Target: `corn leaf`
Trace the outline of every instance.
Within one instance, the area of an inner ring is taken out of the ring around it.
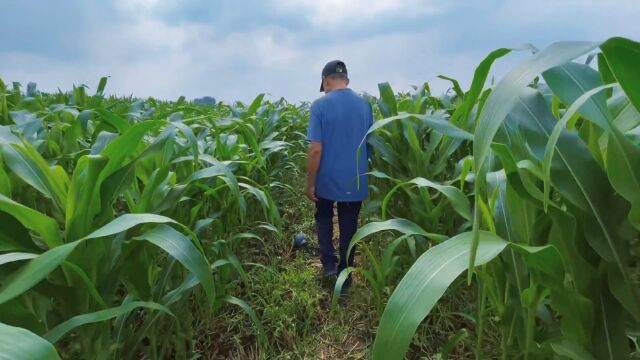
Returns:
[[[209,265],[206,259],[186,236],[166,225],[159,225],[159,226],[136,237],[134,239],[148,241],[159,247],[176,259],[186,268],[191,272],[196,275],[202,285],[211,305],[213,305],[216,298],[213,277],[209,269]]]
[[[601,48],[611,71],[637,110],[640,111],[640,75],[637,66],[640,61],[640,43],[627,39],[618,37],[614,37],[602,44]]]
[[[15,327],[0,323],[0,358],[4,359],[19,360],[32,360],[36,359],[47,360],[56,360],[60,359],[57,352],[51,343],[35,334],[23,328]]]
[[[55,220],[37,211],[18,203],[5,196],[0,193],[0,211],[4,212],[12,216],[21,223],[24,227],[37,233],[41,236],[44,242],[51,248],[62,244],[59,227]]]
[[[57,342],[67,333],[83,325],[105,321],[128,313],[140,307],[163,312],[173,317],[175,317],[169,309],[160,304],[152,302],[134,301],[116,307],[85,314],[75,316],[64,322],[58,325],[45,334],[44,338],[53,343]]]
[[[379,325],[373,347],[373,359],[402,359],[420,322],[426,317],[432,308],[455,278],[467,268],[473,233],[467,232],[458,235],[430,249],[419,257],[400,282],[389,299]],[[507,242],[490,233],[482,232],[476,259],[473,263],[480,265],[492,260],[507,246]]]

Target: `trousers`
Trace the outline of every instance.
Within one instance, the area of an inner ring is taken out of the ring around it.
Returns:
[[[339,258],[336,257],[333,242],[333,229],[334,205],[335,201],[321,198],[316,201],[316,210],[315,219],[320,251],[320,257],[325,273],[339,273],[347,267],[354,267],[354,260],[355,246],[347,260],[347,252],[350,242],[358,227],[358,218],[362,203],[361,201],[351,202],[337,202],[339,231]]]

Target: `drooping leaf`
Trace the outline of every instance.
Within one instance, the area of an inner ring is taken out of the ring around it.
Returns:
[[[405,219],[391,219],[380,222],[371,222],[361,227],[354,235],[349,245],[348,252],[346,253],[351,253],[353,247],[364,238],[374,233],[391,230],[398,231],[404,234],[420,235],[433,240],[437,242],[441,242],[447,239],[447,236],[425,232],[421,227],[410,221]]]
[[[128,313],[140,307],[163,312],[173,317],[175,317],[169,309],[160,304],[152,302],[134,301],[115,307],[95,312],[75,316],[51,329],[44,337],[46,339],[52,343],[54,343],[61,339],[67,333],[83,325],[105,321]]]
[[[38,256],[38,254],[28,253],[16,252],[12,253],[1,254],[0,257],[0,265],[17,261],[27,260],[32,259]]]
[[[382,208],[382,217],[384,220],[388,203],[392,195],[402,186],[413,185],[420,187],[426,187],[434,189],[443,194],[450,202],[455,210],[464,218],[471,221],[471,214],[469,201],[465,194],[457,188],[453,186],[438,184],[424,178],[415,178],[407,182],[399,184],[392,188],[383,199]]]
[[[403,358],[419,324],[427,315],[449,286],[467,267],[472,238],[472,233],[468,232],[456,236],[430,249],[418,258],[400,282],[389,299],[379,325],[373,347],[373,359],[381,359],[390,360]],[[507,242],[490,233],[482,232],[475,262],[476,265],[481,265],[493,259],[507,246]]]
[[[124,214],[86,236],[82,239],[89,239],[103,237],[116,234],[129,229],[137,225],[147,223],[177,223],[176,221],[165,216],[153,214]]]
[[[151,214],[126,214],[117,218],[108,224],[79,240],[59,246],[53,248],[39,255],[31,260],[20,269],[10,276],[0,289],[0,304],[4,303],[20,295],[31,288],[47,276],[63,262],[69,255],[82,241],[116,234],[129,229],[135,226],[146,223],[176,223],[171,219],[163,216]]]
[[[78,245],[80,241],[77,241],[60,246],[55,247],[32,259],[28,263],[15,273],[10,276],[0,289],[0,305],[18,296],[31,288],[39,282],[58,266]]]
[[[640,43],[625,38],[615,37],[606,41],[600,46],[606,59],[611,71],[637,110],[640,111],[640,73],[638,72],[637,65],[640,61]]]
[[[146,240],[159,247],[176,259],[186,268],[198,277],[207,296],[211,305],[213,305],[215,298],[215,289],[212,275],[209,269],[209,265],[206,259],[186,236],[166,225],[158,225],[155,229],[146,232],[136,237],[137,240]]]
[[[38,233],[46,244],[51,248],[62,244],[59,227],[55,220],[37,211],[16,202],[5,196],[0,193],[0,210],[12,216],[16,219],[26,228]]]
[[[63,209],[66,202],[66,191],[64,182],[51,168],[38,152],[29,144],[25,142],[21,145],[15,144],[12,145],[0,144],[5,164],[17,175],[24,181],[40,192],[46,197],[51,199],[58,205],[60,209]]]
[[[560,120],[555,125],[547,143],[545,150],[543,162],[543,170],[545,185],[544,189],[545,201],[545,210],[548,205],[548,200],[550,188],[550,174],[553,155],[556,153],[555,148],[561,133],[565,128],[566,124],[573,116],[581,108],[591,99],[591,97],[605,90],[614,86],[616,84],[609,84],[597,87],[586,92],[577,99],[567,110]],[[604,119],[605,123],[602,125],[608,127],[608,123],[606,123],[606,119]]]
[[[4,359],[19,360],[56,360],[60,359],[57,352],[51,343],[35,334],[23,328],[15,327],[0,323],[0,358]]]

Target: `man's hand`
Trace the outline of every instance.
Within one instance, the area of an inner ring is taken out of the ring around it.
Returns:
[[[315,193],[316,188],[315,185],[308,185],[306,188],[306,195],[308,199],[314,202],[318,201],[317,200]]]
[[[307,173],[307,177],[306,196],[312,201],[316,202],[317,198],[315,193],[316,189],[316,183],[315,183],[321,157],[322,151],[322,144],[317,141],[312,141],[309,146],[308,154]]]

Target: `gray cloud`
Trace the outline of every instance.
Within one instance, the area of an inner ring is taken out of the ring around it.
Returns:
[[[640,29],[634,25],[640,13],[633,0],[591,1],[507,1],[489,0],[474,2],[452,1],[443,6],[431,1],[403,0],[392,2],[378,0],[345,2],[336,0],[314,1],[307,0],[237,1],[116,0],[109,2],[71,0],[63,3],[47,0],[39,2],[32,1],[6,2],[10,15],[0,25],[0,33],[11,35],[0,44],[0,76],[6,81],[37,81],[40,88],[50,91],[81,83],[94,87],[101,75],[112,75],[107,90],[120,95],[152,96],[170,99],[183,95],[191,98],[208,95],[227,101],[239,100],[250,101],[258,92],[268,92],[274,99],[283,96],[293,101],[311,100],[318,96],[319,74],[324,62],[336,58],[343,59],[349,68],[353,88],[377,94],[377,82],[388,81],[398,90],[408,90],[410,85],[430,81],[434,90],[443,91],[450,85],[435,76],[445,74],[459,79],[467,87],[476,65],[488,52],[498,47],[513,47],[530,42],[542,47],[556,40],[600,40],[617,34],[639,39]],[[494,73],[498,77],[527,54],[515,53],[497,63]]]

